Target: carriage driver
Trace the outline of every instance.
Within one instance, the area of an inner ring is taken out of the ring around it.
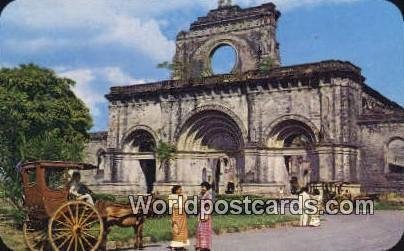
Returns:
[[[88,203],[92,205],[94,205],[94,203],[93,199],[91,195],[91,191],[85,185],[80,182],[81,177],[80,173],[76,171],[77,172],[74,172],[71,179],[69,183],[70,185],[69,191],[69,195],[72,195],[75,199],[79,200],[83,200]]]

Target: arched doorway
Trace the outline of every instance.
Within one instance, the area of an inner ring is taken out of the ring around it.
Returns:
[[[106,151],[103,149],[99,149],[96,154],[97,160],[96,166],[97,166],[96,172],[95,179],[100,180],[104,178],[104,173],[106,162]]]
[[[156,146],[156,142],[152,134],[146,130],[142,129],[137,129],[128,135],[125,140],[124,145],[124,152],[129,155],[130,161],[129,168],[140,166],[141,171],[144,177],[145,193],[152,193],[156,179],[156,161],[154,155],[155,148]]]
[[[292,194],[296,193],[301,188],[319,180],[318,156],[315,151],[316,136],[312,128],[304,122],[293,119],[287,119],[276,124],[269,135],[268,146],[276,149],[275,151],[278,157],[278,165],[281,165],[284,181]]]
[[[389,142],[387,146],[386,159],[386,173],[395,174],[404,174],[404,139],[400,138],[395,138]]]
[[[183,126],[177,141],[177,151],[187,152],[187,158],[192,159],[202,155],[204,157],[198,157],[198,173],[202,173],[202,180],[205,179],[210,182],[215,192],[220,193],[225,191],[229,183],[236,184],[244,175],[244,157],[242,151],[244,144],[243,134],[237,122],[229,115],[224,112],[215,110],[203,110],[190,117]]]

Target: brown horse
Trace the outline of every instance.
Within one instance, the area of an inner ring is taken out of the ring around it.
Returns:
[[[144,224],[146,217],[152,216],[151,206],[149,212],[144,213],[140,209],[135,215],[130,204],[110,203],[112,202],[97,201],[96,206],[102,217],[103,218],[104,228],[103,242],[101,246],[103,250],[106,250],[107,237],[110,231],[112,226],[116,226],[128,228],[128,227],[132,227],[135,233],[134,242],[134,249],[143,249],[143,230]]]

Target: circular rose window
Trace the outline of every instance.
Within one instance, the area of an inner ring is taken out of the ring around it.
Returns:
[[[216,75],[219,74],[228,74],[232,73],[235,68],[237,64],[237,53],[235,49],[231,46],[226,44],[224,44],[217,47],[216,48],[212,53],[210,59],[212,73]]]

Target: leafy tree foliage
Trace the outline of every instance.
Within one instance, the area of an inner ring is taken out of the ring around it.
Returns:
[[[21,187],[19,174],[15,168],[20,162],[38,160],[54,160],[77,161],[81,160],[84,147],[88,137],[88,132],[92,124],[88,109],[81,100],[76,97],[72,90],[75,82],[69,79],[58,77],[53,71],[30,64],[14,68],[0,68],[0,180],[7,186],[6,196],[18,207],[21,202]]]
[[[156,157],[159,161],[160,163],[160,169],[162,169],[166,176],[165,178],[167,182],[168,181],[170,168],[170,161],[174,158],[176,150],[175,146],[160,140],[154,150],[155,152]]]

